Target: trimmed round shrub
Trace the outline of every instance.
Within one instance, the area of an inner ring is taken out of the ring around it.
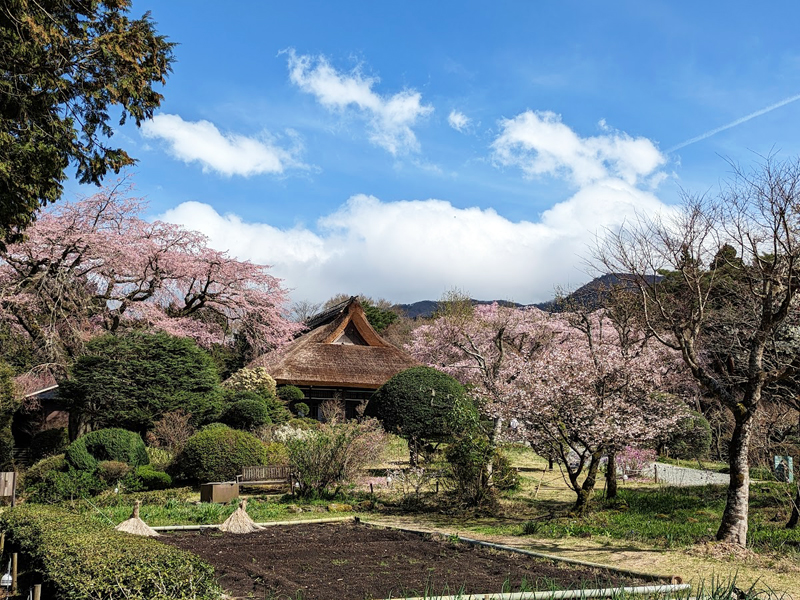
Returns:
[[[706,418],[698,412],[692,411],[690,415],[680,420],[671,434],[667,442],[670,454],[675,458],[688,459],[702,458],[707,457],[711,447],[712,434],[710,425]]]
[[[33,457],[35,460],[62,453],[65,451],[69,444],[69,440],[67,428],[63,427],[59,428],[53,428],[38,432],[33,436],[30,445]]]
[[[0,526],[6,534],[6,543],[19,550],[25,558],[25,570],[37,573],[35,581],[44,581],[49,591],[42,596],[49,598],[125,598],[133,600],[193,599],[198,600],[215,600],[222,597],[213,568],[197,556],[149,538],[122,534],[95,520],[62,508],[26,505],[4,512],[0,517]]]
[[[197,426],[215,420],[224,407],[223,399],[216,369],[210,356],[191,339],[172,336],[165,333],[148,333],[140,331],[122,335],[110,334],[93,339],[86,345],[86,354],[77,359],[70,369],[70,378],[60,384],[59,394],[72,415],[96,428],[119,427],[144,433],[153,428],[155,421],[167,413],[181,410],[192,415],[192,425]]]
[[[430,367],[413,367],[394,376],[373,394],[367,406],[366,414],[380,419],[386,430],[407,439],[412,450],[423,444],[450,439],[454,433],[472,429],[477,422],[478,416],[473,402],[468,398],[464,387],[453,377]]]
[[[244,400],[260,402],[266,409],[269,421],[261,424],[271,423],[281,424],[286,422],[293,417],[283,400],[273,395],[256,391],[244,390],[226,390],[225,397],[228,404],[228,409],[239,402]],[[229,423],[226,419],[227,408],[220,418],[221,421],[237,428],[242,428]],[[260,425],[253,425],[253,430]],[[251,427],[245,427],[247,430]]]
[[[300,388],[292,385],[284,385],[277,389],[277,397],[288,403],[298,402],[304,400],[305,398],[304,394]]]
[[[233,480],[237,474],[241,473],[243,467],[266,464],[267,454],[264,444],[254,436],[246,432],[234,429],[222,424],[212,424],[189,438],[174,465],[174,472],[190,481],[203,482],[228,481]]]
[[[143,489],[148,491],[168,489],[172,484],[172,478],[166,472],[157,470],[150,465],[139,466],[135,471],[135,476],[141,483]]]
[[[300,419],[308,416],[310,411],[309,406],[305,403],[301,402],[297,402],[297,403],[293,405],[293,408]]]
[[[76,469],[82,471],[95,472],[100,461],[119,461],[135,467],[149,463],[149,459],[144,442],[137,433],[123,429],[111,428],[91,432],[77,439],[68,447],[65,457],[68,463]]]
[[[221,417],[221,421],[233,428],[247,431],[251,431],[258,427],[271,423],[270,412],[268,407],[263,400],[254,398],[246,398],[237,401],[226,409]]]

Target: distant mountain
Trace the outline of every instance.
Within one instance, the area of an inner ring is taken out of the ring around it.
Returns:
[[[596,278],[579,288],[562,299],[556,299],[531,305],[524,305],[503,300],[495,300],[487,301],[471,299],[473,305],[489,304],[496,302],[502,305],[517,307],[532,306],[548,312],[559,312],[563,310],[562,306],[579,306],[591,309],[598,308],[608,290],[613,287],[622,286],[633,289],[632,275],[617,273],[604,275]],[[435,312],[438,307],[438,301],[424,300],[409,304],[399,304],[394,307],[401,310],[410,318],[430,318]],[[661,276],[654,276],[656,281],[660,280]]]
[[[549,312],[561,312],[564,306],[587,308],[591,310],[598,308],[602,305],[605,296],[611,288],[620,287],[628,289],[634,289],[633,275],[621,273],[611,273],[596,278],[564,297],[533,305],[540,309]],[[657,275],[655,280],[660,281],[661,277]]]
[[[439,303],[436,301],[424,300],[409,304],[398,304],[393,307],[403,311],[407,317],[414,319],[419,318],[431,318],[436,311]],[[496,302],[504,306],[523,307],[524,305],[504,300],[481,300],[471,299],[472,305],[484,305],[491,304]]]

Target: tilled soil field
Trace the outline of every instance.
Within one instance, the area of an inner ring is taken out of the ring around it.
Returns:
[[[195,553],[214,566],[223,589],[233,597],[317,600],[367,599],[394,598],[435,593],[488,593],[506,591],[563,589],[633,585],[644,583],[609,571],[569,566],[513,553],[495,551],[402,531],[372,527],[351,522],[274,526],[246,535],[222,533],[214,529],[163,535],[159,540]]]

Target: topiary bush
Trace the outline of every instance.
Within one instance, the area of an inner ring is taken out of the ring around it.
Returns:
[[[226,390],[225,399],[228,407],[219,420],[228,424],[226,420],[225,412],[237,403],[244,400],[253,401],[257,401],[266,407],[266,412],[270,423],[281,424],[286,422],[292,418],[292,414],[287,408],[285,402],[276,396],[256,391],[246,390]]]
[[[77,359],[70,369],[70,378],[60,384],[59,394],[68,407],[74,422],[87,423],[93,428],[120,427],[144,433],[153,427],[155,420],[167,413],[181,410],[192,415],[192,425],[197,426],[215,420],[223,409],[222,393],[216,369],[209,355],[192,340],[161,333],[132,332],[122,335],[103,335],[86,344],[86,354]]]
[[[310,411],[309,406],[305,403],[301,402],[297,402],[297,403],[293,405],[293,408],[300,419],[308,416]]]
[[[290,404],[294,402],[298,402],[304,400],[305,398],[304,394],[300,388],[292,385],[285,385],[277,388],[277,397]]]
[[[234,429],[222,424],[212,424],[192,436],[186,443],[181,453],[176,459],[173,468],[175,474],[190,481],[201,482],[228,481],[234,479],[236,475],[241,473],[244,466],[266,465],[267,454],[264,444],[254,436],[246,432]]]
[[[149,459],[144,442],[137,433],[123,429],[111,428],[91,432],[75,440],[68,448],[65,455],[67,462],[76,469],[81,471],[94,472],[100,461],[119,461],[135,467],[149,463]]]
[[[467,395],[464,387],[454,378],[432,367],[413,367],[394,376],[373,394],[366,408],[366,415],[379,418],[388,432],[397,434],[408,441],[412,460],[414,464],[424,444],[440,442],[451,438],[453,433],[472,429],[478,421],[478,414],[473,402]]]
[[[26,572],[21,576],[20,587],[25,590],[34,583],[44,583],[42,597],[72,599],[107,598],[125,598],[129,600],[153,600],[167,598],[178,600],[209,600],[221,598],[221,594],[212,567],[195,555],[152,539],[118,532],[108,526],[61,508],[26,505],[4,512],[0,517],[0,528],[6,532],[6,540],[22,553]]]
[[[63,427],[59,428],[53,428],[37,432],[32,438],[30,445],[32,458],[38,460],[53,455],[63,453],[69,445],[69,440],[67,428]]]
[[[170,475],[163,471],[157,470],[150,465],[144,465],[137,468],[127,476],[123,482],[124,488],[129,491],[138,491],[143,490],[148,491],[165,490],[172,486],[172,479]]]
[[[235,402],[224,411],[220,419],[224,423],[235,429],[247,431],[251,431],[261,426],[272,423],[270,416],[270,411],[267,405],[262,399],[257,397],[241,399]]]

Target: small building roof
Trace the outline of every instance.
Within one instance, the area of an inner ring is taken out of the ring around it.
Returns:
[[[278,384],[373,389],[377,389],[393,376],[406,369],[420,364],[409,355],[381,338],[368,322],[363,309],[355,296],[307,320],[309,330],[281,350],[263,355],[251,363],[249,367],[265,367]]]

